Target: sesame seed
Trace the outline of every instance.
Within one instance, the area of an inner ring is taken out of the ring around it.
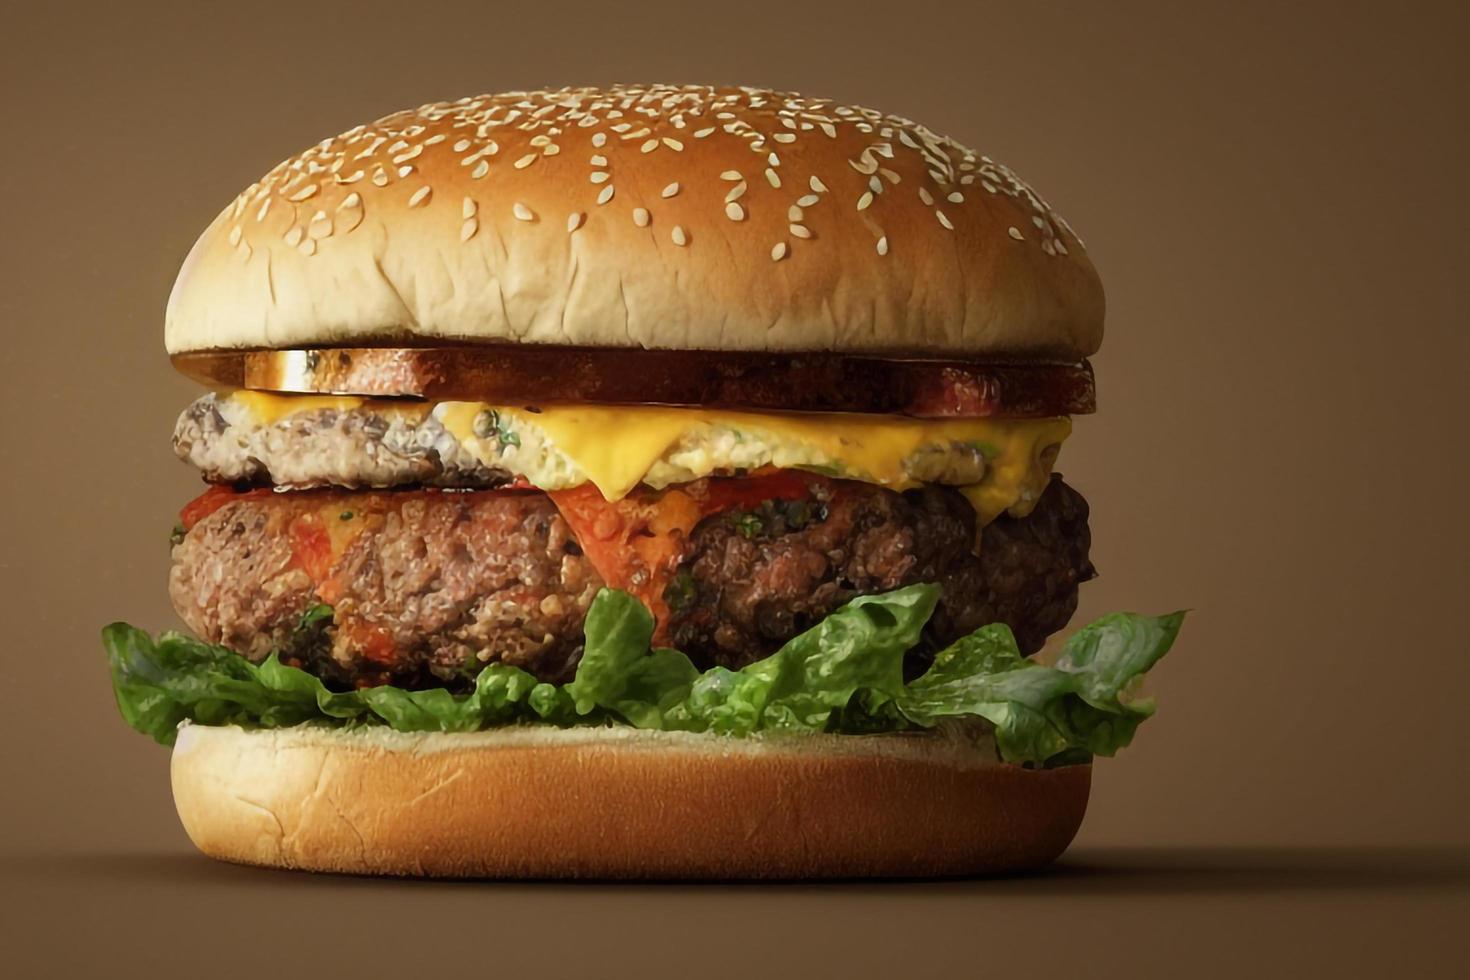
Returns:
[[[256,222],[263,222],[271,205],[272,198],[267,196],[256,213]],[[354,194],[349,196],[356,196],[355,192]]]
[[[774,169],[768,167],[764,171],[766,178],[773,188],[781,188],[781,182],[779,176]]]
[[[590,181],[594,184],[600,184],[605,182],[610,178],[610,174],[605,171],[593,171],[589,176]]]
[[[797,138],[796,134],[788,132],[773,134],[773,139],[778,142],[785,144],[793,143]]]
[[[818,125],[824,133],[830,138],[835,139],[837,135],[835,126],[828,122],[822,122]]]
[[[329,237],[332,233],[332,221],[325,211],[319,210],[311,217],[308,226],[308,237],[319,239]]]
[[[381,187],[388,184],[390,179],[386,171],[379,169],[374,174],[371,180],[374,185]]]
[[[606,157],[600,154],[594,154],[589,161],[593,166],[600,167],[605,167],[608,161]]]
[[[584,216],[582,212],[573,212],[567,217],[566,228],[569,234],[576,230],[581,226]]]
[[[607,137],[605,133],[600,132],[595,134],[591,137],[591,145],[595,147],[601,147],[606,143]]]
[[[1045,225],[1042,219],[1038,216],[1032,216],[1031,220],[1035,227],[1039,229],[1044,229]]]
[[[233,247],[238,246],[242,238],[242,231],[239,225],[234,225],[228,236],[228,242]]]
[[[863,193],[857,201],[857,210],[862,211],[868,208],[872,203],[874,196],[871,191]]]
[[[989,194],[997,194],[997,188],[987,181],[982,180],[981,185]]]
[[[534,163],[538,157],[537,154],[527,154],[515,161],[514,166],[517,169],[524,169]]]
[[[879,173],[892,184],[898,184],[901,179],[899,173],[887,168],[881,168]]]
[[[804,216],[803,208],[798,205],[793,205],[788,210],[788,221],[797,222],[801,221]]]
[[[599,205],[603,205],[609,202],[614,197],[614,185],[609,183],[603,187],[597,196],[596,200]]]
[[[339,209],[335,229],[337,233],[344,234],[352,231],[363,221],[363,210],[359,207]]]
[[[462,206],[462,218],[467,219],[474,217],[477,213],[478,207],[476,202],[471,198],[467,196],[463,199]]]
[[[918,195],[922,202],[927,206],[931,206],[935,203],[932,195],[925,187],[920,187],[918,191]]]
[[[470,217],[462,222],[460,233],[460,242],[466,242],[473,237],[477,233],[479,226],[478,218]]]
[[[535,216],[533,211],[522,202],[517,201],[513,205],[513,214],[519,220],[528,222],[534,220]]]
[[[423,145],[418,145],[407,151],[390,158],[394,164],[400,164],[417,157],[423,152]]]
[[[742,180],[742,176],[740,172],[735,170],[725,170],[720,175],[721,179],[728,181],[738,181]]]
[[[1025,239],[1023,235],[1016,227],[1012,226],[1008,228],[1008,234],[1014,239],[1020,241]]]
[[[542,153],[543,156],[548,157],[558,155],[560,151],[560,146],[555,143],[550,143],[543,148]]]
[[[789,251],[787,243],[783,242],[779,242],[771,249],[771,257],[773,261],[780,261],[786,257]]]
[[[640,147],[641,152],[645,154],[650,153],[657,149],[660,145],[660,141],[656,138],[646,140]]]
[[[472,145],[470,140],[466,139],[461,139],[453,143],[452,150],[457,153],[462,152],[467,149]]]
[[[743,180],[730,190],[725,197],[725,202],[732,202],[743,196],[747,189],[747,185]]]
[[[402,165],[397,170],[397,175],[401,178],[405,178],[414,172],[414,167],[411,165]]]
[[[408,203],[409,207],[418,207],[427,201],[432,193],[432,189],[429,185],[424,185],[414,192],[410,197]]]
[[[874,194],[881,194],[883,190],[883,185],[881,180],[876,176],[869,177],[869,186]]]
[[[688,240],[688,236],[682,226],[676,225],[671,229],[671,238],[675,245],[682,247],[686,245]]]
[[[682,151],[684,147],[683,142],[677,139],[669,137],[662,137],[662,141],[664,145],[676,151]]]
[[[308,199],[317,193],[319,189],[319,185],[315,184],[308,184],[290,195],[288,199],[293,202],[300,202]]]
[[[661,192],[661,198],[670,198],[679,193],[680,185],[676,182],[666,185]]]
[[[694,132],[693,134],[695,138],[702,139],[707,137],[715,131],[716,127],[707,127]]]
[[[725,205],[725,212],[728,218],[733,221],[742,221],[745,217],[745,211],[739,203],[732,201]]]
[[[638,227],[646,227],[649,225],[651,218],[649,211],[641,206],[633,209],[632,215],[633,221]]]
[[[299,226],[293,226],[286,232],[283,238],[287,245],[293,247],[297,246],[302,240],[304,236],[304,230]]]
[[[889,246],[887,236],[881,236],[876,243],[876,250],[878,255],[885,256],[889,253]]]
[[[1061,255],[1065,256],[1069,254],[1069,252],[1063,241],[1059,238],[1055,240],[1055,247],[1057,252]]]
[[[797,200],[797,205],[804,207],[808,207],[816,205],[820,201],[820,197],[815,194],[808,194],[801,197]]]
[[[298,250],[303,254],[309,257],[315,254],[317,250],[317,244],[316,240],[308,238],[298,244]]]
[[[825,184],[816,176],[812,176],[809,180],[809,185],[814,192],[821,193],[825,193],[829,190]]]
[[[470,175],[472,179],[481,179],[489,172],[489,166],[487,162],[482,160],[475,166]]]
[[[946,215],[941,211],[936,210],[935,213],[940,224],[947,229],[953,230],[953,225]]]
[[[811,231],[804,225],[797,223],[793,223],[788,226],[791,234],[796,237],[804,239],[810,239],[812,235]]]
[[[1041,244],[1041,248],[1043,252],[1049,255],[1056,255],[1056,250],[1050,239],[1045,239]]]
[[[947,200],[953,203],[964,203],[964,197],[962,193],[958,191],[954,191],[947,195]]]
[[[532,137],[529,142],[531,146],[541,147],[548,145],[551,141],[550,137],[544,134],[539,134],[536,136]]]

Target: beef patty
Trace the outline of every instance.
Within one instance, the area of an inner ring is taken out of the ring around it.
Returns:
[[[706,520],[695,530],[683,573],[673,589],[671,635],[677,648],[699,651],[709,661],[737,668],[767,655],[853,597],[922,582],[938,583],[944,589],[915,666],[927,660],[923,655],[986,624],[1008,623],[1024,653],[1039,651],[1047,636],[1065,625],[1076,608],[1078,585],[1096,575],[1089,558],[1088,507],[1082,496],[1055,476],[1027,518],[1001,516],[983,528],[978,556],[974,551],[975,515],[969,503],[954,489],[932,486],[900,494],[865,484],[844,483],[813,520],[807,505],[766,504],[757,509]]]
[[[550,681],[570,680],[581,652],[583,618],[602,581],[549,497],[537,491],[317,491],[241,494],[197,522],[174,548],[169,590],[177,612],[195,633],[258,661],[273,650],[336,686],[384,683],[462,688],[484,663],[499,659]],[[1092,576],[1086,502],[1056,477],[1027,518],[1000,517],[984,528],[976,555],[974,511],[957,491],[937,486],[901,493],[841,480],[824,500],[774,502],[705,518],[685,542],[685,557],[666,595],[670,603],[669,637],[703,669],[715,664],[738,667],[765,656],[853,596],[932,581],[945,589],[918,656],[992,621],[1010,624],[1025,652],[1038,650],[1047,635],[1064,625],[1075,608],[1078,584]]]
[[[273,650],[337,686],[391,682],[407,686],[462,685],[485,663],[496,659],[552,680],[569,680],[581,653],[583,616],[602,583],[549,499],[538,491],[496,493],[301,491],[245,495],[200,520],[174,549],[169,592],[180,617],[199,635],[259,661]]]

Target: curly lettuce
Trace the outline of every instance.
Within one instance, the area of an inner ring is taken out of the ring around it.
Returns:
[[[654,618],[638,600],[624,592],[604,588],[587,615],[585,651],[572,681],[563,685],[541,682],[524,670],[497,663],[486,665],[467,694],[382,686],[344,692],[332,691],[313,675],[282,663],[274,653],[256,665],[230,651],[174,631],[155,638],[122,622],[102,631],[119,710],[130,727],[170,745],[181,722],[273,728],[304,724],[383,725],[405,732],[466,732],[517,723],[630,725],[635,728],[745,736],[760,732],[867,733],[930,728],[950,719],[980,719],[992,729],[1000,756],[1012,763],[1057,765],[1113,754],[1131,741],[1139,724],[1153,713],[1154,702],[1129,696],[1140,678],[1168,651],[1178,633],[1184,613],[1153,617],[1127,613],[1109,615],[1073,634],[1055,664],[1045,665],[1023,658],[1008,627],[996,624],[982,628],[938,652],[926,674],[904,683],[903,655],[917,644],[938,599],[937,586],[915,585],[884,594],[855,598],[768,657],[736,671],[718,667],[702,672],[678,650],[653,647]]]

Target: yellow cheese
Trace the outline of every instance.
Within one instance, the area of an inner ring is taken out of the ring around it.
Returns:
[[[523,435],[534,428],[548,448],[570,465],[574,482],[591,481],[609,501],[624,497],[670,455],[698,456],[699,466],[682,472],[700,475],[725,467],[707,449],[723,437],[760,445],[772,465],[806,467],[899,490],[920,485],[905,468],[905,460],[926,447],[959,444],[977,447],[987,459],[981,482],[960,488],[985,524],[1006,510],[1019,516],[1028,513],[1048,481],[1056,449],[1070,433],[1070,419],[1062,417],[1035,419],[915,419],[893,416],[805,413],[763,413],[649,406],[552,405],[538,411],[473,402],[420,403],[370,400],[359,397],[287,395],[241,390],[229,396],[248,409],[260,425],[271,425],[295,413],[330,408],[347,411],[366,406],[387,414],[402,412],[421,417],[432,408],[447,432],[472,452],[486,443],[475,431],[475,420],[486,411],[495,411],[505,427]],[[522,469],[530,483],[551,490],[568,484]],[[501,458],[507,465],[517,462],[514,454]]]
[[[308,395],[285,395],[242,389],[230,393],[231,400],[247,408],[261,425],[270,426],[290,415],[327,408],[348,411],[361,407],[367,399],[356,396]]]
[[[366,407],[379,414],[424,417],[432,407],[430,403],[384,399],[371,399],[359,396],[283,394],[240,389],[231,392],[229,396],[231,400],[249,410],[260,425],[270,426],[291,415],[328,408],[340,411],[350,411]]]
[[[512,427],[534,426],[611,501],[625,496],[685,435],[706,427],[726,428],[766,439],[773,444],[800,444],[833,461],[843,475],[900,490],[919,485],[904,471],[904,460],[924,446],[953,442],[980,445],[988,460],[984,481],[963,489],[984,523],[1008,509],[1024,515],[1046,484],[1050,469],[1049,451],[1070,434],[1070,420],[1064,417],[1028,420],[978,419],[921,420],[898,417],[837,414],[773,414],[647,406],[568,405],[547,407],[535,413],[509,407],[495,409]],[[491,405],[460,402],[440,406],[440,421],[462,444],[472,441],[474,419]]]

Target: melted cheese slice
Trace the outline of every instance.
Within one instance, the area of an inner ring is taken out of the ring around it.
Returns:
[[[912,419],[899,417],[834,414],[775,414],[648,406],[549,405],[537,412],[513,408],[493,409],[515,429],[534,428],[611,501],[625,496],[677,447],[683,457],[701,443],[701,432],[729,431],[761,442],[771,454],[773,465],[782,466],[782,455],[816,456],[838,475],[901,490],[920,485],[905,468],[905,460],[924,447],[957,442],[980,447],[988,462],[981,482],[961,488],[985,523],[1007,510],[1018,515],[1027,514],[1048,481],[1056,448],[1070,433],[1070,418],[1019,419]],[[475,443],[474,420],[491,406],[480,403],[443,403],[436,412],[445,428],[466,446]],[[690,479],[702,475],[711,470],[699,466],[690,470]]]
[[[228,397],[248,410],[257,425],[270,426],[298,413],[330,409],[346,412],[360,409],[423,420],[432,413],[450,436],[487,466],[510,469],[540,489],[555,490],[590,482],[609,500],[621,499],[642,482],[658,487],[737,469],[802,468],[901,490],[921,485],[909,465],[919,452],[958,446],[984,455],[983,476],[976,482],[959,486],[984,524],[1004,512],[1024,517],[1046,486],[1057,449],[1070,433],[1071,419],[914,419],[905,417],[823,413],[764,413],[650,406],[558,405],[533,410],[474,402],[423,403],[344,396],[285,395],[237,389]],[[477,430],[477,421],[488,412],[521,442],[509,447]]]
[[[231,401],[247,409],[259,425],[270,426],[296,414],[328,409],[345,412],[366,408],[377,414],[421,419],[428,415],[433,407],[431,403],[391,399],[377,399],[358,396],[278,394],[244,389],[234,389],[227,395]]]

